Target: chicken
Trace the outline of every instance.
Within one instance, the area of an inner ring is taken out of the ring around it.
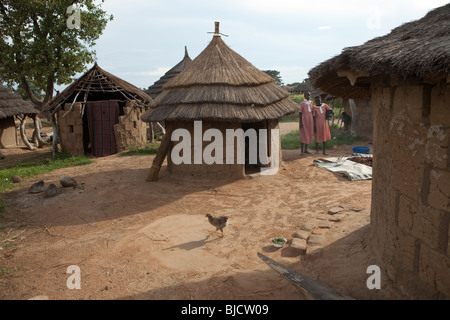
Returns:
[[[224,234],[223,227],[224,229],[227,224],[228,218],[227,216],[213,217],[210,213],[206,214],[206,217],[208,217],[209,223],[215,227],[216,227],[216,230],[211,233],[213,233],[217,232],[219,230],[222,232],[221,237],[224,237]]]

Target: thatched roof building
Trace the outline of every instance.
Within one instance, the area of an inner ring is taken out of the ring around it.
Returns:
[[[163,87],[166,83],[177,75],[187,67],[192,60],[189,56],[187,49],[187,47],[185,47],[185,55],[183,59],[176,65],[168,71],[157,81],[145,91],[148,95],[154,99],[156,99],[159,94],[163,91]]]
[[[147,142],[146,124],[138,119],[153,99],[140,89],[102,69],[96,64],[77,80],[54,98],[49,104],[45,111],[48,114],[57,114],[59,136],[61,144],[64,150],[74,155],[91,153],[95,156],[105,156],[123,151],[128,145],[138,145]]]
[[[450,299],[450,244],[449,240],[450,218],[450,8],[449,4],[430,12],[422,19],[402,25],[387,35],[367,42],[363,45],[344,49],[340,55],[322,63],[308,73],[314,86],[330,94],[352,98],[363,98],[370,97],[374,128],[373,176],[370,236],[370,243],[372,258],[402,297],[417,299]]]
[[[89,100],[115,99],[120,100],[135,100],[141,106],[148,106],[152,100],[145,92],[124,80],[100,68],[96,62],[93,67],[89,70],[77,80],[60,93],[49,102],[46,112],[55,113],[66,103],[70,103],[79,102],[84,103]]]
[[[22,115],[27,116],[36,116],[39,112],[31,102],[23,100],[20,95],[16,94],[11,90],[0,84],[0,148],[10,147],[17,144],[16,128],[14,118],[16,116]],[[22,121],[25,123],[23,117]]]
[[[216,22],[216,29],[212,40],[206,48],[179,74],[164,85],[163,91],[153,102],[150,109],[142,116],[142,120],[149,122],[154,121],[165,121],[167,131],[183,127],[192,131],[194,120],[202,120],[205,128],[217,128],[221,130],[240,128],[251,126],[261,128],[278,127],[278,119],[285,115],[294,113],[298,111],[298,106],[289,97],[289,93],[276,84],[274,79],[253,65],[225,44],[219,32],[219,24]],[[182,168],[186,173],[193,169],[197,172],[211,171],[211,167],[195,169],[193,165]],[[236,169],[237,175],[242,175],[243,170],[242,166],[225,169],[229,172]],[[171,166],[171,160],[169,156],[169,170],[175,171],[181,170],[182,166]],[[214,176],[218,172],[213,172],[210,176]],[[220,165],[217,170],[222,171]]]
[[[143,115],[142,120],[149,121],[183,120],[188,121],[201,119],[206,120],[252,122],[272,119],[278,119],[286,115],[297,111],[297,105],[289,99],[289,93],[276,84],[273,78],[258,69],[226,45],[218,33],[203,52],[187,66],[185,70],[164,85],[164,90],[152,104],[151,109]]]
[[[351,98],[368,98],[371,94],[369,76],[377,74],[395,74],[404,78],[413,77],[435,77],[439,75],[447,76],[450,72],[450,31],[449,24],[450,4],[428,13],[423,19],[407,23],[393,30],[387,35],[373,39],[360,46],[345,48],[341,54],[320,64],[309,72],[313,86],[333,95]]]
[[[5,119],[9,117],[13,117],[20,114],[31,115],[38,114],[39,112],[34,105],[30,102],[23,99],[20,95],[15,93],[10,89],[0,84],[0,119]]]

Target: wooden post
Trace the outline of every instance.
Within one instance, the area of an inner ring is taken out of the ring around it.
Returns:
[[[158,179],[158,175],[162,164],[163,164],[164,160],[170,149],[171,143],[171,139],[172,131],[168,132],[167,131],[163,138],[157,153],[154,159],[151,167],[147,175],[146,180],[149,181],[157,181]]]
[[[53,131],[53,136],[52,147],[53,155],[56,155],[58,152],[58,129],[57,125],[56,118],[55,114],[52,114],[51,118]]]
[[[35,129],[33,136],[34,143],[35,143],[37,147],[41,148],[45,146],[45,142],[42,139],[40,133],[40,120],[36,114],[33,118]]]

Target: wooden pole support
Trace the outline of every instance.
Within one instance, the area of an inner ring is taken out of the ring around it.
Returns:
[[[160,146],[156,155],[154,159],[151,167],[147,175],[146,180],[147,181],[157,181],[159,172],[164,160],[168,153],[170,149],[171,143],[171,138],[172,132],[170,131],[171,132],[166,132],[161,142]]]

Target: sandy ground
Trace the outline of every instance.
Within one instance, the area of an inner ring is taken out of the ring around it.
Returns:
[[[367,244],[370,217],[371,181],[350,181],[314,166],[315,155],[300,157],[299,150],[283,151],[283,161],[279,173],[274,176],[255,176],[235,181],[212,181],[180,179],[169,176],[164,165],[157,182],[146,182],[145,177],[154,156],[113,156],[95,159],[89,166],[61,169],[23,182],[3,196],[8,204],[7,214],[3,220],[3,236],[11,239],[11,245],[0,248],[0,299],[27,299],[37,296],[45,296],[51,299],[238,299],[266,300],[310,299],[307,295],[269,267],[256,256],[258,252],[326,284],[341,294],[356,299],[379,299],[390,298],[392,294],[384,282],[382,290],[369,290],[366,285],[367,267],[373,263]],[[281,249],[274,248],[269,241],[273,237],[282,236],[291,241],[294,233],[307,223],[317,224],[324,221],[330,222],[330,229],[314,229],[323,234],[324,240],[320,246],[312,247],[303,255],[292,249],[289,242]],[[39,180],[59,184],[59,178],[67,175],[74,177],[78,182],[78,187],[65,189],[55,198],[46,198],[41,194],[29,194],[27,190],[31,184]],[[206,213],[229,216],[229,224],[225,229],[225,238],[209,233],[215,229],[207,222]],[[81,272],[81,289],[70,290],[67,286],[67,267],[77,265]],[[29,151],[1,150],[17,162],[30,155]],[[328,209],[341,205],[345,210],[333,216],[335,221],[329,221]],[[330,150],[329,156],[349,154],[351,147]],[[296,128],[296,124],[282,125],[282,133]]]

